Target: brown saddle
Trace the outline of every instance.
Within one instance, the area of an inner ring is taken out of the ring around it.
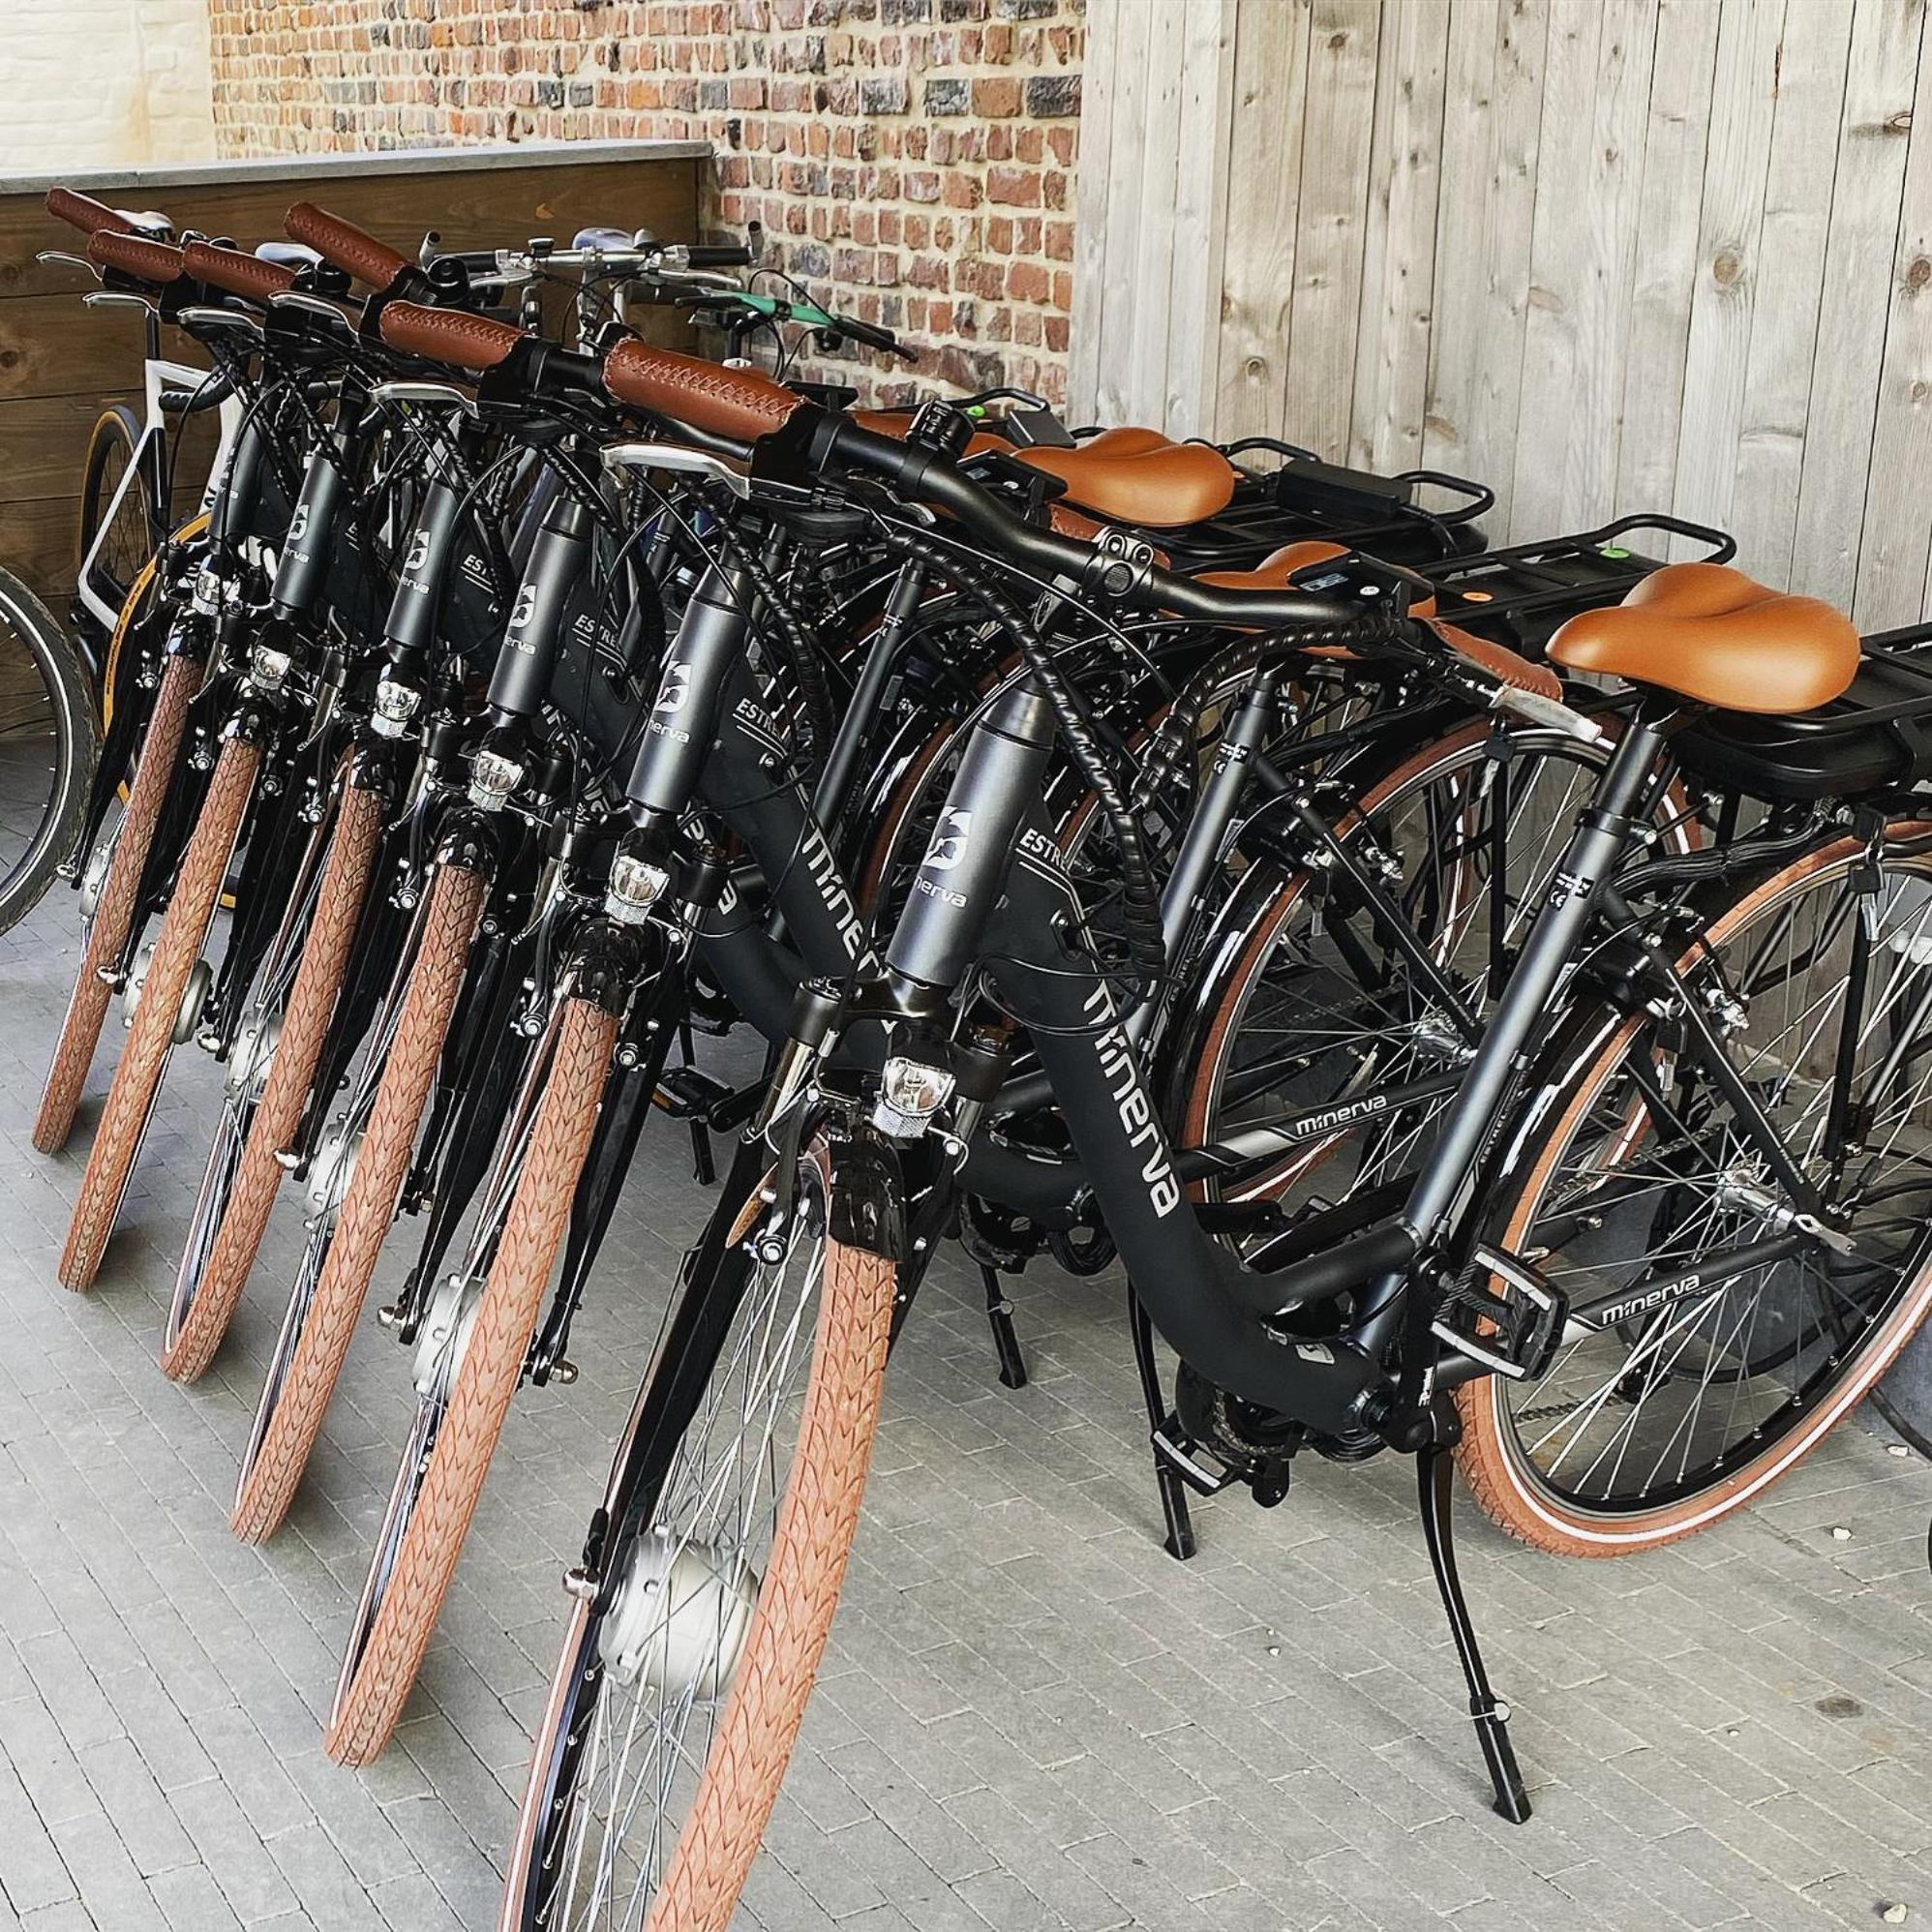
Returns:
[[[1619,605],[1582,613],[1558,628],[1548,649],[1551,659],[1573,671],[1608,674],[1730,711],[1783,715],[1814,710],[1845,693],[1859,669],[1861,646],[1851,620],[1819,599],[1770,590],[1735,568],[1704,561],[1665,565],[1642,581]]]

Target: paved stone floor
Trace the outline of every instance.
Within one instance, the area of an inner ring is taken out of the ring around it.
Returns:
[[[1932,1624],[1924,1553],[1932,1472],[1855,1423],[1748,1519],[1650,1558],[1587,1566],[1533,1555],[1464,1515],[1468,1579],[1538,1809],[1524,1828],[1492,1816],[1411,1509],[1409,1468],[1387,1459],[1351,1472],[1312,1461],[1273,1514],[1229,1498],[1200,1509],[1201,1555],[1185,1568],[1161,1554],[1113,1283],[1026,1282],[1020,1322],[1036,1379],[1016,1395],[997,1385],[971,1279],[955,1271],[929,1291],[895,1367],[864,1530],[806,1737],[741,1917],[775,1932],[1147,1927],[1156,1932],[1315,1932],[1315,1927],[1611,1928],[1875,1926],[1887,1906],[1932,1924]],[[306,1494],[281,1536],[259,1553],[230,1539],[225,1515],[298,1222],[287,1199],[228,1349],[197,1388],[167,1385],[152,1360],[215,1083],[198,1055],[179,1059],[101,1284],[77,1299],[51,1279],[79,1161],[37,1158],[27,1128],[75,954],[72,901],[61,896],[0,950],[0,1926],[102,1932],[490,1928],[504,1844],[562,1618],[558,1573],[580,1537],[678,1254],[705,1214],[678,1131],[660,1133],[632,1183],[582,1336],[578,1387],[520,1397],[430,1662],[393,1749],[368,1773],[338,1770],[319,1752],[320,1722],[408,1412],[405,1362],[373,1327],[361,1337]]]

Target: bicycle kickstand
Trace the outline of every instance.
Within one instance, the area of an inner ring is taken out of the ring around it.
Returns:
[[[1423,1529],[1435,1580],[1469,1691],[1471,1716],[1494,1792],[1494,1810],[1510,1823],[1524,1823],[1531,1817],[1531,1807],[1508,1734],[1509,1706],[1495,1695],[1488,1678],[1456,1559],[1453,1537],[1453,1450],[1461,1433],[1461,1421],[1450,1399],[1438,1395],[1432,1409],[1433,1437],[1417,1454],[1418,1494]]]
[[[1028,1375],[1024,1358],[1011,1318],[1012,1306],[1005,1292],[998,1269],[982,1261],[980,1266],[985,1292],[985,1305],[999,1364],[999,1379],[1004,1386],[1015,1390],[1027,1387]]]
[[[1131,1284],[1128,1290],[1128,1312],[1135,1357],[1152,1438],[1158,1438],[1170,1418],[1163,1399],[1151,1319]],[[1157,1486],[1166,1525],[1163,1549],[1177,1560],[1188,1561],[1195,1555],[1196,1545],[1186,1490],[1178,1473],[1162,1456],[1156,1439],[1153,1456]]]

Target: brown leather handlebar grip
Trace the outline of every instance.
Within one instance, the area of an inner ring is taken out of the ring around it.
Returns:
[[[91,236],[86,253],[92,262],[164,287],[176,280],[185,272],[182,249],[126,232],[98,230]]]
[[[1538,665],[1500,645],[1477,637],[1454,625],[1439,621],[1429,621],[1429,626],[1448,648],[1500,683],[1554,699],[1560,699],[1563,690],[1559,677],[1546,666]]]
[[[290,238],[315,250],[324,259],[378,291],[389,287],[410,265],[407,258],[347,221],[304,200],[291,206],[285,217],[285,229]]]
[[[779,429],[805,400],[758,372],[727,368],[631,339],[612,349],[603,366],[605,386],[617,400],[658,413],[702,432],[741,442],[753,441]]]
[[[93,197],[57,185],[48,191],[45,198],[45,205],[49,215],[86,233],[92,234],[100,231],[132,232],[132,224],[116,211]]]
[[[203,243],[188,243],[181,251],[188,273],[204,285],[258,303],[292,287],[296,278],[291,269],[238,251]]]
[[[398,351],[471,371],[488,371],[500,365],[528,338],[512,325],[463,311],[435,309],[408,303],[391,302],[381,310],[379,328],[384,343]]]

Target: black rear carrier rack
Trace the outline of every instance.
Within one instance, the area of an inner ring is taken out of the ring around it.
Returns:
[[[1158,532],[1158,542],[1183,570],[1252,567],[1273,551],[1295,540],[1320,539],[1370,552],[1384,561],[1424,566],[1436,559],[1479,553],[1487,540],[1477,520],[1494,505],[1494,493],[1479,483],[1443,472],[1420,469],[1386,476],[1326,463],[1313,452],[1272,438],[1254,437],[1219,446],[1242,476],[1232,500],[1221,514],[1183,530]],[[1264,469],[1241,462],[1257,452],[1280,458],[1279,467]]]
[[[1518,545],[1421,567],[1436,590],[1438,619],[1534,650],[1567,619],[1581,612],[1620,601],[1640,582],[1671,559],[1663,554],[1674,537],[1702,547],[1699,561],[1725,563],[1736,554],[1735,540],[1722,530],[1661,514],[1631,514],[1592,530]]]
[[[1772,801],[1804,801],[1900,787],[1932,776],[1932,622],[1868,636],[1860,668],[1846,694],[1814,711],[1786,717],[1716,711],[1677,737],[1675,744],[1686,769],[1728,789]]]

